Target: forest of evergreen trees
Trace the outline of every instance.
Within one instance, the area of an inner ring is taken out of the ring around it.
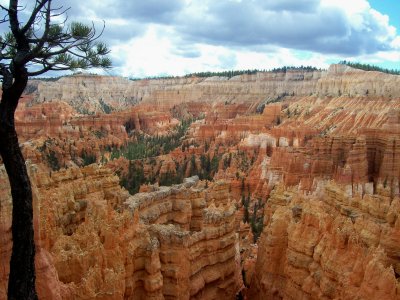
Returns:
[[[130,192],[129,193],[133,195],[134,194],[138,192],[141,185],[146,182],[155,183],[151,180],[146,180],[146,179],[144,175],[144,171],[142,162],[139,162],[129,161],[128,174],[127,172],[126,176],[120,175],[120,185]]]
[[[221,155],[214,154],[213,158],[211,159],[209,154],[202,154],[200,157],[200,170],[197,166],[196,161],[196,156],[194,155],[188,157],[181,163],[176,162],[176,171],[168,171],[160,175],[154,173],[151,178],[147,178],[144,174],[144,164],[148,163],[152,164],[151,159],[145,162],[139,159],[135,160],[130,160],[129,164],[128,173],[124,175],[119,173],[120,179],[120,185],[127,189],[132,195],[138,192],[141,184],[148,183],[153,184],[158,181],[160,186],[170,186],[174,184],[180,184],[186,176],[186,171],[188,171],[188,176],[193,176],[197,175],[202,180],[212,180],[215,174],[218,170],[219,163],[221,159]],[[225,165],[227,162],[223,161]]]
[[[253,234],[253,241],[255,244],[261,234],[263,229],[264,212],[264,204],[261,199],[255,200],[251,201],[250,192],[247,197],[244,194],[244,180],[242,180],[242,197],[241,201],[244,208],[243,222],[249,224]],[[252,213],[250,210],[250,203],[253,203],[253,208]]]
[[[190,125],[195,119],[186,119],[181,122],[181,124],[176,127],[172,134],[165,136],[147,136],[143,134],[134,134],[135,140],[129,142],[124,146],[120,148],[113,148],[111,154],[111,159],[115,159],[120,157],[124,157],[129,160],[133,160],[142,159],[162,155],[168,153],[176,148],[181,145],[181,139],[185,134]],[[126,126],[130,126],[128,122]]]
[[[359,69],[367,71],[376,71],[385,73],[390,74],[396,75],[400,75],[400,70],[390,69],[383,68],[378,66],[368,64],[356,62],[348,62],[350,61],[343,60],[338,63],[341,64],[349,66],[353,68]]]
[[[233,70],[214,72],[203,72],[191,73],[184,76],[187,77],[211,77],[215,76],[226,77],[230,78],[236,76],[246,74],[255,74],[258,72],[264,72],[262,71],[257,69],[249,70],[251,69],[247,70]]]
[[[304,66],[302,65],[298,67],[294,66],[285,66],[277,68],[272,69],[271,72],[278,73],[278,72],[282,72],[286,73],[288,71],[294,70],[310,72],[316,71],[319,70],[323,70],[312,66]]]
[[[216,76],[223,77],[231,78],[235,76],[247,74],[251,75],[259,72],[263,73],[270,72],[276,72],[274,73],[282,72],[284,73],[288,71],[295,70],[302,70],[308,72],[316,71],[317,70],[322,70],[312,66],[306,66],[300,65],[302,66],[285,66],[277,68],[269,69],[257,69],[237,70],[215,71],[198,72],[186,74],[184,77],[188,78],[189,77],[198,77],[203,78]],[[178,78],[181,76],[150,76],[152,77],[138,78],[129,78],[133,81],[142,80],[165,79],[171,79]]]
[[[132,194],[138,193],[141,184],[148,183],[154,184],[157,178],[146,178],[144,174],[143,165],[143,159],[148,159],[155,162],[154,157],[164,154],[166,154],[182,145],[182,139],[190,125],[195,120],[190,118],[182,121],[181,124],[176,127],[172,134],[165,136],[147,136],[143,134],[134,134],[134,140],[129,142],[123,147],[111,149],[111,159],[115,159],[120,157],[124,157],[130,161],[127,175],[120,174],[120,184]],[[168,172],[159,178],[159,185],[170,185],[182,182],[184,169],[183,167],[178,170],[177,174],[172,174]],[[128,132],[133,131],[131,122],[127,122],[125,125]]]
[[[309,72],[310,71],[314,71],[319,70],[315,67],[309,66],[298,66],[300,67],[292,66],[283,66],[283,67],[271,69],[271,70],[262,69],[244,70],[233,70],[217,72],[205,72],[193,73],[185,75],[185,77],[193,77],[191,76],[200,77],[206,77],[219,76],[231,78],[232,77],[245,74],[255,74],[259,72],[266,73],[266,72],[281,73],[281,72],[286,73],[287,71],[294,70],[301,70]]]

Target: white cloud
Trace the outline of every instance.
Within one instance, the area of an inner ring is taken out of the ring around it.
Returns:
[[[377,43],[385,44],[389,47],[393,46],[393,41],[398,38],[395,27],[390,25],[390,20],[388,15],[383,14],[372,8],[367,0],[354,0],[350,1],[346,0],[321,0],[321,6],[329,8],[330,7],[334,7],[341,10],[346,14],[348,23],[352,29],[364,33],[366,38],[370,38],[367,34],[374,35]]]
[[[176,55],[176,47],[173,35],[173,31],[169,28],[161,27],[157,25],[151,25],[143,36],[135,38],[131,40],[112,47],[112,56],[119,66],[118,69],[122,76],[128,76],[140,77],[154,75],[163,75],[167,74],[182,75],[186,73],[189,65],[196,70],[196,61],[203,59],[201,58],[195,59],[193,64],[193,59],[182,56]],[[210,60],[208,63],[212,63]]]
[[[265,48],[265,52],[261,52],[260,49],[253,50],[241,49],[231,49],[226,47],[204,44],[195,44],[191,45],[191,49],[185,49],[194,51],[199,54],[192,56],[181,56],[176,50],[179,45],[182,41],[178,38],[174,37],[176,32],[171,28],[167,28],[157,25],[152,25],[142,37],[138,37],[131,40],[124,44],[117,45],[112,48],[112,55],[117,66],[115,71],[125,77],[139,77],[173,75],[182,75],[195,72],[227,70],[234,69],[270,69],[286,65],[300,66],[301,65],[310,65],[322,68],[326,68],[328,65],[325,61],[325,56],[320,54],[311,54],[304,58],[295,51],[288,49],[275,47],[269,48]]]
[[[267,69],[287,65],[313,65],[317,67],[327,67],[327,61],[351,60],[377,63],[399,61],[400,40],[395,27],[391,26],[389,17],[373,9],[367,0],[185,0],[150,0],[142,2],[138,0],[127,1],[119,0],[69,0],[60,2],[66,7],[71,6],[69,20],[92,21],[106,20],[106,29],[102,38],[111,46],[114,65],[113,73],[129,76],[180,75],[193,72],[230,69]],[[1,3],[7,4],[7,0],[0,0]]]
[[[350,0],[352,1],[344,0],[321,0],[320,5],[324,7],[334,7],[339,8],[342,10],[350,17],[363,11],[370,9],[370,6],[367,0]]]
[[[395,49],[400,50],[400,36],[397,36],[392,42],[392,47]]]
[[[217,2],[209,0],[185,0],[185,6],[176,17],[176,22],[168,25],[148,25],[146,33],[114,47],[113,52],[120,71],[124,76],[180,75],[192,72],[229,69],[268,69],[285,65],[311,65],[323,68],[328,66],[327,61],[338,61],[344,59],[378,63],[382,61],[394,61],[398,56],[396,49],[400,49],[400,39],[394,27],[389,25],[389,17],[371,8],[367,0],[310,0],[296,1],[286,0],[282,2],[254,0],[253,1],[221,0]],[[269,20],[261,19],[269,15]],[[304,54],[299,54],[299,48]]]

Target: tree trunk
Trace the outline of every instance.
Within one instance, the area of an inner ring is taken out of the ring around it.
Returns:
[[[3,90],[2,100],[0,106],[0,153],[8,175],[11,188],[12,201],[13,205],[12,214],[12,236],[13,242],[12,253],[10,263],[10,270],[8,286],[8,300],[37,299],[35,284],[35,268],[34,264],[35,252],[33,221],[32,192],[25,161],[20,149],[14,122],[14,113],[21,95],[27,83],[27,77],[24,76],[16,79],[11,87]]]

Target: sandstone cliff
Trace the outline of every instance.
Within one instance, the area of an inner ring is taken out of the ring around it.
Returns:
[[[400,162],[400,77],[376,72],[366,72],[334,64],[326,71],[294,71],[237,76],[230,79],[221,77],[129,81],[122,78],[78,75],[51,82],[33,81],[17,112],[16,121],[25,157],[36,165],[30,166],[35,198],[35,221],[37,245],[38,289],[42,299],[233,299],[239,290],[252,299],[399,299],[399,278],[400,274],[398,227]],[[179,120],[188,117],[199,118],[177,139],[176,150],[129,162],[126,158],[112,159],[113,149],[135,142],[135,134],[140,133],[148,137],[169,136]],[[0,300],[5,295],[10,249],[10,198],[6,177],[3,170],[0,176],[0,292]],[[138,194],[130,195],[118,186],[131,167],[141,175],[137,188],[144,182],[181,182],[182,178],[197,174],[205,181],[193,177],[170,187],[142,185]],[[114,171],[93,165],[82,169],[84,154],[109,167]],[[42,164],[44,159],[69,169],[53,172]],[[260,229],[264,217],[264,229],[257,242]]]
[[[110,170],[92,165],[81,169],[73,168],[52,173],[42,172],[32,165],[30,169],[35,198],[35,236],[37,248],[36,264],[37,268],[37,288],[40,299],[207,299],[233,298],[241,287],[240,262],[237,238],[235,232],[235,209],[231,201],[214,202],[214,189],[208,192],[197,178],[190,178],[180,185],[156,188],[151,192],[131,196],[119,187],[117,177],[112,175]],[[2,266],[0,270],[1,299],[5,299],[7,282],[8,264],[11,249],[10,222],[10,197],[4,169],[1,175],[1,236],[0,251]],[[218,192],[224,196],[228,193],[227,188]]]
[[[56,81],[36,82],[32,83],[31,91],[35,102],[44,102],[60,100],[67,102],[81,112],[105,112],[105,105],[117,110],[124,109],[138,102],[149,103],[161,111],[171,108],[182,103],[193,102],[204,102],[208,103],[221,102],[234,102],[238,101],[256,104],[275,100],[285,95],[307,96],[312,95],[337,97],[343,95],[347,95],[351,97],[367,95],[371,96],[400,97],[399,77],[376,72],[366,72],[341,65],[333,65],[326,71],[318,71],[310,72],[301,70],[274,73],[270,72],[236,76],[230,79],[221,77],[199,78],[182,78],[132,81],[121,78],[105,76],[83,75],[76,75],[63,78]]]
[[[183,299],[210,299],[233,298],[241,287],[241,278],[238,257],[238,242],[235,232],[235,210],[233,204],[228,201],[221,203],[215,202],[214,197],[218,197],[212,189],[209,194],[204,188],[194,186],[197,178],[189,178],[181,185],[174,186],[170,188],[161,187],[151,193],[140,193],[128,199],[125,204],[133,213],[138,212],[140,220],[147,225],[151,235],[156,237],[160,244],[160,252],[161,270],[163,281],[163,293],[166,298]],[[225,190],[221,191],[225,199],[229,191]]]
[[[362,196],[349,196],[343,187],[331,182],[320,182],[318,190],[310,195],[301,195],[295,190],[278,187],[271,196],[265,211],[265,228],[259,243],[258,258],[250,291],[249,298],[254,299],[400,299],[400,285],[397,280],[399,236],[398,215],[399,197],[390,198],[384,190]]]

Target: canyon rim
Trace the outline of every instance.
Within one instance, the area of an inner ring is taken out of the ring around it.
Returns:
[[[400,34],[400,24],[395,15],[398,7],[388,0],[296,0],[274,1],[213,0],[123,1],[0,0],[0,157],[0,300],[231,300],[400,300]]]
[[[239,75],[234,77],[198,77],[131,81],[122,78],[80,74],[62,78],[56,81],[31,80],[23,103],[16,112],[16,124],[33,187],[37,281],[36,286],[39,299],[234,299],[239,295],[248,299],[399,299],[400,249],[399,202],[400,146],[400,77],[379,72],[367,72],[344,65],[332,65],[325,71],[300,69]],[[0,299],[6,299],[8,264],[12,244],[10,228],[11,199],[6,173],[1,169],[1,245]]]

